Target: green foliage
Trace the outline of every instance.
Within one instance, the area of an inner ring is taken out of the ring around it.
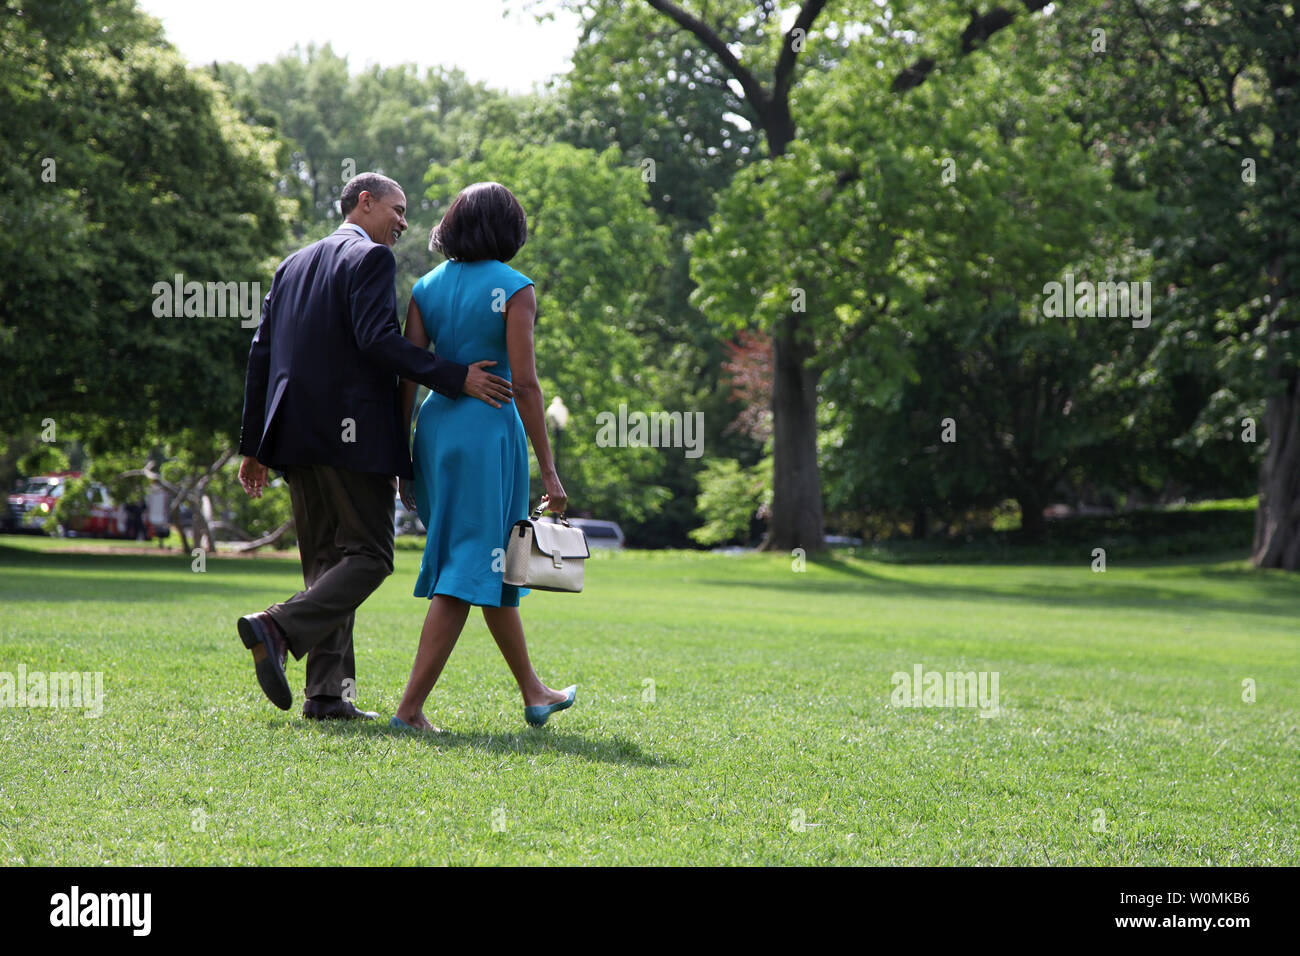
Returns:
[[[147,436],[134,446],[111,445],[101,450],[93,447],[81,480],[83,489],[93,482],[104,486],[114,504],[144,501],[158,478],[166,491],[173,513],[168,520],[179,521],[182,506],[197,516],[194,530],[196,543],[203,531],[205,502],[216,540],[233,540],[261,537],[293,517],[288,487],[282,479],[273,479],[260,499],[248,498],[238,481],[239,456],[230,455],[230,445],[224,436],[207,430],[186,430],[166,436]],[[72,495],[71,486],[59,504],[58,522],[68,526],[71,520],[89,513],[85,501]],[[295,539],[291,529],[276,543],[280,547],[291,546]]]
[[[643,173],[652,204],[677,231],[693,232],[704,224],[717,196],[735,172],[757,151],[761,136],[749,118],[746,103],[728,84],[728,74],[686,34],[647,5],[606,2],[567,3],[584,16],[583,38],[575,52],[573,70],[557,83],[555,94],[563,109],[564,124],[555,136],[574,145],[601,150],[612,144],[620,147],[627,162]]]
[[[208,489],[210,495],[220,504],[223,514],[228,516],[229,525],[255,539],[271,533],[293,517],[289,485],[285,480],[272,474],[271,481],[260,498],[251,498],[243,490],[238,480],[239,458],[234,458],[225,465],[214,478]],[[296,533],[290,528],[273,546],[279,549],[292,548],[296,543]],[[228,539],[234,535],[224,535]]]
[[[1162,308],[1150,373],[1165,379],[1180,376],[1198,381],[1194,421],[1188,422],[1183,444],[1194,446],[1224,440],[1246,416],[1258,417],[1262,399],[1285,389],[1300,365],[1300,307],[1295,276],[1300,266],[1300,222],[1296,215],[1296,184],[1300,179],[1300,103],[1295,95],[1298,61],[1295,40],[1298,25],[1294,5],[1215,0],[1190,6],[1170,0],[1149,0],[1141,4],[1101,2],[1090,19],[1108,26],[1107,52],[1100,56],[1078,38],[1089,34],[1083,13],[1063,6],[1056,48],[1075,84],[1082,123],[1093,148],[1113,165],[1117,182],[1130,189],[1148,189],[1158,204],[1150,235]]]
[[[514,192],[528,215],[530,239],[510,265],[535,280],[539,314],[536,335],[537,366],[547,400],[560,395],[572,417],[560,440],[557,467],[575,510],[587,510],[599,517],[642,519],[661,507],[669,493],[658,480],[665,455],[682,453],[672,449],[601,447],[597,444],[597,416],[604,411],[617,415],[620,403],[634,410],[658,410],[661,396],[655,362],[633,330],[647,320],[647,300],[666,252],[666,232],[646,203],[645,184],[614,148],[599,154],[561,144],[518,148],[507,142],[486,143],[479,157],[429,169],[427,196],[443,211],[460,190],[476,181],[500,181]]]
[[[64,483],[62,492],[50,513],[43,523],[44,529],[47,533],[56,533],[61,528],[76,528],[81,522],[90,517],[95,506],[99,504],[99,495],[92,478],[88,474],[81,477],[70,479]]]
[[[441,214],[421,185],[426,169],[487,162],[508,142],[518,151],[540,149],[559,142],[600,154],[617,145],[625,183],[639,201],[656,209],[669,232],[650,256],[631,270],[641,283],[636,306],[618,316],[618,338],[635,345],[630,362],[626,348],[612,356],[638,376],[627,396],[641,408],[703,411],[708,454],[755,455],[750,443],[725,431],[735,412],[717,386],[723,348],[709,325],[688,301],[691,284],[683,239],[707,216],[713,197],[757,140],[746,122],[722,115],[738,104],[734,94],[714,76],[709,99],[692,102],[708,64],[655,18],[641,17],[683,73],[671,87],[663,87],[660,56],[626,59],[623,47],[636,39],[635,23],[607,13],[581,44],[578,67],[545,96],[508,96],[468,82],[456,70],[419,73],[411,67],[372,69],[349,77],[345,60],[327,47],[298,51],[251,70],[225,63],[214,71],[249,120],[275,127],[285,144],[278,160],[283,193],[299,202],[300,214],[290,246],[296,247],[337,227],[335,206],[346,160],[357,170],[380,169],[406,187],[410,232],[396,247],[400,296],[430,267],[424,239]],[[675,454],[596,449],[609,466],[590,464],[607,474],[593,506],[623,522],[633,540],[644,546],[684,545],[686,530],[698,522],[694,507],[698,463]],[[605,284],[612,275],[611,295],[616,301],[626,283],[621,255],[602,250],[603,273],[577,283],[588,263],[576,263],[574,288],[585,300],[605,296]],[[572,222],[608,231],[610,223],[575,185],[570,194],[545,199],[552,212],[570,200],[584,206]],[[586,468],[592,455],[585,453],[571,465]],[[631,485],[647,487],[623,501]],[[467,183],[447,182],[449,195]],[[572,436],[560,439],[562,457]],[[642,462],[626,471],[619,462]],[[656,503],[645,507],[647,491]]]
[[[1153,209],[1148,194],[1116,188],[1109,168],[1081,148],[1074,93],[1039,45],[1039,27],[1029,22],[997,33],[984,56],[970,57],[900,97],[862,60],[870,48],[848,54],[840,72],[808,81],[812,102],[800,139],[780,158],[758,162],[736,176],[708,230],[693,245],[697,305],[724,329],[773,328],[794,308],[816,348],[815,363],[823,370],[820,447],[829,513],[890,515],[922,534],[930,519],[952,525],[973,509],[988,509],[1008,498],[1017,499],[1031,529],[1053,494],[1177,486],[1235,492],[1249,470],[1250,448],[1217,446],[1200,456],[1167,451],[1182,414],[1172,393],[1143,374],[1159,338],[1126,317],[1047,315],[1045,296],[1049,282],[1149,281],[1152,266],[1142,244]],[[941,440],[946,421],[951,421],[956,440]]]
[[[1253,513],[1258,507],[1258,495],[1243,498],[1211,500],[1170,505],[1166,511],[1243,511]]]
[[[428,165],[458,157],[479,123],[481,111],[506,96],[469,81],[460,70],[429,69],[421,73],[415,66],[371,67],[352,75],[347,60],[328,45],[298,49],[249,70],[236,64],[221,64],[212,73],[227,86],[248,117],[275,127],[284,144],[282,173],[288,193],[300,202],[299,229],[311,222],[340,222],[336,204],[346,181],[354,174],[372,170],[392,177],[408,191],[411,212],[429,208],[418,192]]]
[[[1048,521],[1042,532],[1030,539],[1018,528],[983,527],[940,540],[884,540],[853,549],[854,556],[901,564],[1042,564],[1091,565],[1094,548],[1104,548],[1109,574],[1117,562],[1131,563],[1197,555],[1243,555],[1248,553],[1253,538],[1255,501],[1206,501],[1189,508],[1148,509],[1105,515],[1072,516]]]
[[[220,437],[200,432],[187,432],[157,441],[150,450],[140,449],[132,459],[124,458],[103,462],[105,482],[111,481],[110,475],[122,472],[148,461],[154,471],[173,489],[173,500],[180,498],[200,520],[195,527],[196,540],[201,533],[205,504],[211,515],[215,538],[222,540],[238,540],[245,536],[256,538],[274,530],[293,516],[289,490],[284,480],[274,476],[260,499],[248,498],[238,480],[239,455],[227,456],[229,447]],[[280,547],[291,547],[296,539],[291,530],[276,543]]]
[[[659,370],[662,407],[700,410],[704,415],[709,458],[731,457],[747,465],[762,454],[761,445],[731,427],[738,411],[722,381],[725,342],[714,325],[690,300],[693,288],[687,239],[705,224],[735,172],[761,153],[763,135],[749,106],[715,58],[674,24],[645,5],[598,1],[561,4],[580,13],[584,24],[572,71],[555,82],[551,95],[555,110],[554,139],[600,151],[614,144],[645,181],[649,200],[671,232],[669,256],[651,293],[651,319],[635,328],[650,362]],[[686,530],[700,522],[695,510],[697,469],[689,462],[670,460],[661,480],[674,496],[650,522],[632,522],[627,533],[641,546],[687,545]],[[745,5],[713,4],[706,16],[733,43],[761,47],[768,72],[777,55],[776,10],[764,8],[745,20]],[[829,61],[816,52],[804,57],[804,69],[823,69]],[[538,11],[555,8],[549,3],[524,5]]]
[[[736,541],[747,544],[752,521],[764,506],[770,503],[772,464],[770,457],[749,468],[742,468],[735,460],[722,458],[709,461],[699,479],[700,492],[696,506],[707,523],[689,533],[692,539],[703,545],[718,545]]]
[[[1049,495],[1119,500],[1241,494],[1260,453],[1234,433],[1300,366],[1295,338],[1295,182],[1300,181],[1290,8],[1220,0],[1188,10],[1175,2],[1074,4],[1018,20],[963,57],[971,12],[962,4],[828,2],[810,31],[791,77],[792,139],[774,159],[762,106],[698,40],[644,2],[553,0],[518,7],[577,10],[585,26],[572,71],[544,95],[506,96],[448,70],[371,67],[354,74],[329,47],[299,50],[251,70],[227,63],[191,72],[132,2],[6,1],[0,21],[0,104],[12,132],[0,146],[0,192],[13,197],[0,244],[0,349],[7,377],[0,399],[0,473],[11,477],[42,418],[56,419],[64,457],[95,449],[99,480],[165,446],[175,475],[197,475],[219,458],[235,427],[249,332],[236,320],[163,319],[151,311],[154,284],[172,278],[268,281],[276,257],[335,228],[337,195],[349,172],[379,168],[406,186],[411,231],[397,249],[400,295],[430,266],[423,239],[457,189],[477,179],[501,179],[525,201],[535,234],[515,264],[540,284],[539,365],[547,390],[562,396],[575,418],[557,444],[574,506],[623,521],[635,543],[679,544],[707,501],[706,539],[738,526],[739,501],[724,506],[718,489],[750,472],[762,445],[729,427],[737,411],[720,385],[724,340],[740,329],[774,330],[801,302],[800,334],[815,344],[820,456],[827,513],[859,526],[967,527],[1011,497],[1031,519]],[[766,89],[774,82],[790,11],[770,2],[683,0]],[[1123,319],[1047,319],[1041,311],[1043,285],[1070,272],[1080,279],[1152,280],[1158,296],[1151,329],[1131,329]],[[628,407],[705,412],[709,472],[672,450],[599,447],[594,415]],[[287,503],[247,502],[221,468],[206,485],[249,530],[273,527]],[[922,85],[899,96],[890,81],[920,54],[939,61]],[[1108,49],[1099,54],[1088,41],[1097,22],[1108,29]],[[957,443],[936,440],[943,419],[957,422]]]
[[[530,100],[506,95],[469,81],[460,70],[438,69],[419,70],[415,66],[371,67],[352,75],[347,60],[329,46],[298,49],[250,70],[230,62],[213,67],[212,74],[224,84],[249,120],[274,127],[283,144],[277,156],[278,176],[284,195],[298,203],[293,233],[283,249],[287,253],[330,233],[342,222],[337,206],[343,185],[355,173],[378,171],[396,180],[407,194],[409,233],[395,248],[399,289],[408,288],[425,270],[427,236],[436,219],[422,186],[427,168],[473,153],[486,135],[503,135],[504,126],[517,128]]]
[[[41,475],[73,470],[69,456],[65,450],[56,444],[39,442],[31,444],[31,450],[17,460],[17,471],[24,476]]]
[[[190,70],[165,41],[157,24],[126,2],[35,4],[10,1],[0,21],[0,107],[10,131],[0,146],[0,191],[12,199],[0,242],[0,343],[8,380],[0,398],[0,422],[13,433],[53,416],[64,435],[97,439],[101,445],[130,444],[141,430],[198,427],[232,432],[240,400],[248,337],[238,318],[176,319],[154,315],[154,285],[179,273],[198,281],[252,281],[269,279],[270,255],[282,232],[284,211],[273,190],[274,143],[264,131],[241,122],[210,78]]]

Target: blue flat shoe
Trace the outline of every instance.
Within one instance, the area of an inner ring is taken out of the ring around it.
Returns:
[[[550,705],[534,705],[525,707],[525,719],[531,726],[541,726],[545,724],[551,714],[569,708],[574,704],[576,697],[576,684],[565,689],[566,699]]]
[[[427,731],[411,726],[395,715],[389,720],[389,726],[396,730],[402,730],[423,733],[442,733],[441,728],[434,727]]]

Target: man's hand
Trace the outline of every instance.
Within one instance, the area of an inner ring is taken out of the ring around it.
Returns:
[[[242,461],[239,471],[239,480],[246,493],[253,498],[260,498],[267,481],[268,469],[255,458],[246,455]]]
[[[512,400],[513,394],[510,383],[504,379],[484,371],[484,367],[496,365],[496,361],[482,360],[471,364],[462,389],[463,394],[479,399],[497,408],[501,408],[501,403]]]

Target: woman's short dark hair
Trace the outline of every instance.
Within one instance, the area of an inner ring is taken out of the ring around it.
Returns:
[[[497,182],[481,182],[470,186],[461,191],[430,235],[429,247],[450,259],[467,262],[495,259],[506,262],[513,258],[527,240],[527,226],[525,213],[519,202],[507,188]]]

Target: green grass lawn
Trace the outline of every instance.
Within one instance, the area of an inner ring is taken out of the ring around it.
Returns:
[[[584,595],[531,594],[522,604],[534,664],[552,686],[580,685],[576,706],[537,731],[524,724],[521,698],[476,612],[425,710],[446,735],[393,734],[387,727],[408,672],[427,602],[410,597],[419,553],[399,550],[396,571],[357,615],[358,703],[383,715],[376,724],[321,724],[300,718],[303,663],[289,664],[296,708],[280,713],[261,695],[233,622],[301,587],[297,564],[283,559],[209,558],[205,573],[193,573],[188,554],[71,554],[15,537],[0,539],[0,671],[103,671],[103,716],[50,708],[0,708],[0,862],[8,864],[993,864],[1300,864],[1298,576],[1250,571],[1240,559],[1090,568],[1087,550],[1074,566],[900,565],[844,557],[796,572],[786,556],[629,552],[589,562]],[[999,673],[1000,713],[985,719],[975,708],[893,707],[891,674],[924,670]],[[1242,700],[1245,678],[1255,681],[1255,702]]]

